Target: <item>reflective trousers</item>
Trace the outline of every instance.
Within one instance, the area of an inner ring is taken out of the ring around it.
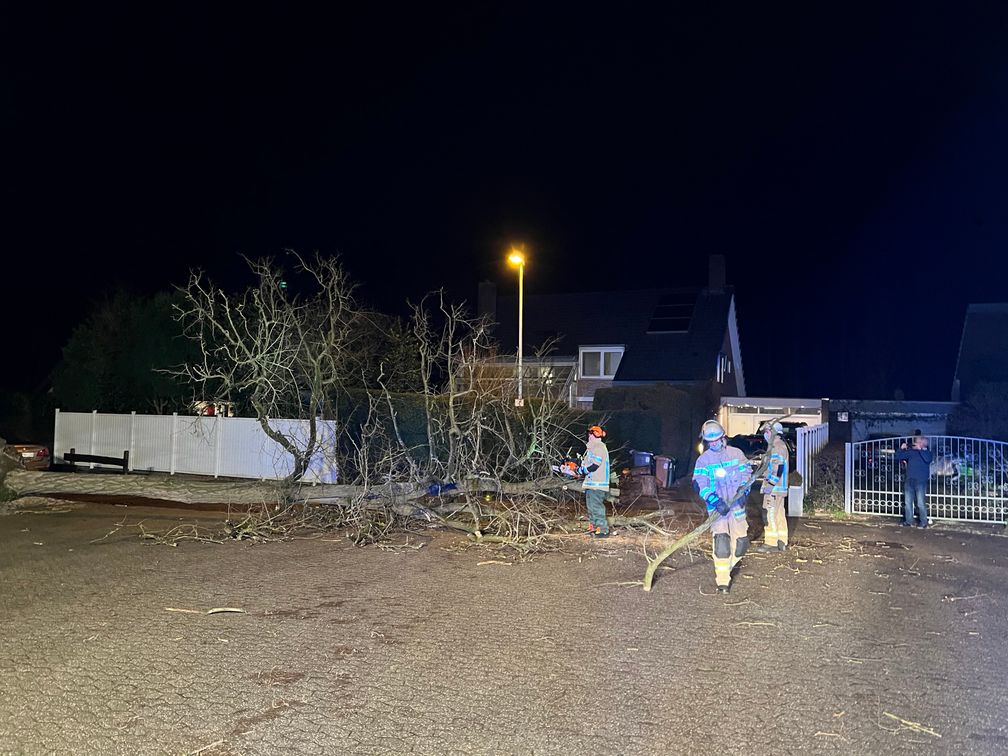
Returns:
[[[720,586],[726,586],[730,584],[731,578],[730,572],[741,559],[748,547],[748,526],[744,507],[736,506],[726,515],[716,519],[711,527],[711,531],[713,539],[713,556],[716,584]]]
[[[609,529],[608,523],[606,517],[605,503],[606,491],[597,489],[585,489],[586,502],[589,522],[597,528],[603,533],[608,533]]]
[[[785,497],[783,493],[765,494],[763,500],[763,507],[765,512],[766,520],[764,531],[764,545],[776,548],[781,541],[785,547],[788,543],[788,527]]]

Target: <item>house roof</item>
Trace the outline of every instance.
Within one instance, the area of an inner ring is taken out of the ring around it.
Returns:
[[[975,384],[982,381],[1001,382],[1008,380],[1008,309],[1008,303],[969,304],[965,318],[955,376],[961,392],[960,398],[967,399]]]
[[[524,352],[527,356],[551,339],[557,339],[552,356],[577,356],[579,346],[598,345],[623,345],[625,350],[615,377],[615,381],[694,381],[711,379],[715,371],[717,356],[724,344],[733,294],[731,286],[718,291],[703,289],[651,289],[620,292],[526,295],[524,303]],[[516,352],[517,330],[517,297],[500,297],[497,303],[497,337],[504,352]],[[678,327],[686,330],[669,332]]]

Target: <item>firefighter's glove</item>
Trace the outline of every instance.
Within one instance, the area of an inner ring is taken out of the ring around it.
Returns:
[[[576,472],[578,475],[585,476],[589,473],[588,472],[584,466],[581,466],[577,467]]]
[[[708,501],[708,506],[710,510],[717,511],[719,515],[723,516],[728,514],[731,508],[731,504],[714,495],[712,495]]]

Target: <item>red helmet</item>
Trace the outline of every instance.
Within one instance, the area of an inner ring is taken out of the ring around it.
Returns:
[[[588,428],[589,433],[597,438],[602,438],[606,436],[606,432],[601,426],[597,425],[593,425]]]

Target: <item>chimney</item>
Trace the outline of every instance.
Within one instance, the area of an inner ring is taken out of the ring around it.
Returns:
[[[496,284],[491,281],[487,280],[479,283],[477,305],[479,317],[487,317],[492,323],[496,324],[497,320],[497,301]]]
[[[708,290],[712,293],[722,293],[726,285],[726,264],[724,255],[718,254],[713,254],[709,256],[709,271]]]

